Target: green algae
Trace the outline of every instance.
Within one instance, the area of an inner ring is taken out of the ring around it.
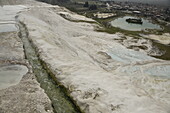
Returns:
[[[29,36],[26,26],[22,23],[20,21],[19,26],[20,30],[19,35],[23,42],[25,52],[25,56],[29,61],[32,66],[33,72],[34,73],[36,77],[38,82],[39,82],[41,87],[45,90],[45,92],[48,96],[50,99],[52,103],[53,108],[55,113],[83,113],[70,96],[68,91],[64,86],[60,85],[53,73],[49,70],[43,61],[39,59],[38,51],[37,53],[36,50],[36,49],[28,38],[28,34]]]

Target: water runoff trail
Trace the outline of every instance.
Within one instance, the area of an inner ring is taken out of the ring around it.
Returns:
[[[39,58],[35,48],[28,38],[28,31],[26,27],[23,23],[19,22],[18,21],[19,31],[20,29],[19,36],[23,42],[25,52],[25,56],[29,61],[32,66],[33,70],[33,74],[34,73],[36,77],[38,82],[39,82],[41,87],[45,90],[45,92],[48,96],[50,99],[52,103],[53,108],[55,113],[82,113],[82,112],[72,99],[70,97],[67,92],[67,91],[64,87],[59,85],[52,77],[53,75],[47,71],[43,65],[40,59]]]

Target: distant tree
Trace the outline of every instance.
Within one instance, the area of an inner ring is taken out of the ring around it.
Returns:
[[[90,5],[89,8],[89,10],[97,10],[97,6],[95,5]]]
[[[170,14],[170,8],[166,8],[165,10],[165,14]]]
[[[61,4],[71,1],[69,0],[38,0],[36,1],[40,1],[48,3],[55,5],[57,4]]]
[[[170,17],[167,17],[165,20],[165,21],[170,22]]]
[[[84,7],[89,7],[89,3],[87,2],[85,2]]]

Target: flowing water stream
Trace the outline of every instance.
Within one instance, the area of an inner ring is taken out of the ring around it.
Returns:
[[[75,105],[73,101],[67,94],[66,89],[57,84],[55,80],[54,82],[54,78],[53,80],[50,75],[47,71],[42,65],[41,61],[39,59],[35,49],[32,44],[29,40],[28,38],[28,34],[27,29],[25,25],[21,23],[19,23],[19,27],[20,31],[19,35],[21,38],[23,42],[25,51],[25,55],[26,57],[29,61],[32,66],[34,74],[36,75],[37,79],[37,80],[40,84],[40,85],[45,91],[45,92],[48,96],[52,102],[52,107],[53,105],[54,111],[56,113],[81,113],[80,108]]]

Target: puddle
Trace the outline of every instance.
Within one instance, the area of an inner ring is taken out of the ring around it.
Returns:
[[[136,17],[129,16],[125,16],[120,18],[119,18],[112,21],[111,20],[111,25],[114,27],[118,27],[125,30],[134,31],[139,31],[147,29],[156,29],[161,30],[161,27],[159,25],[151,23],[152,22],[148,22],[150,21],[142,18],[143,24],[138,24],[130,23],[126,22],[126,19],[130,18],[134,18]]]
[[[116,61],[120,62],[124,64],[128,64],[127,66],[118,68],[118,70],[117,71],[125,74],[126,75],[130,75],[128,76],[142,74],[152,76],[156,76],[170,78],[170,65],[168,64],[151,64],[142,65],[143,63],[153,61],[153,63],[154,63],[155,58],[151,57],[146,54],[136,51],[128,49],[122,49],[112,48],[107,52],[108,56],[109,54],[113,60]],[[138,64],[137,62],[138,62],[142,64],[140,65]],[[137,63],[137,65],[133,65],[136,64]]]
[[[0,33],[3,32],[8,32],[17,31],[18,28],[15,26],[16,22],[15,21],[15,17],[17,14],[19,12],[26,8],[26,6],[20,5],[3,5],[5,6],[0,6],[0,18],[1,16],[0,21]]]
[[[147,54],[144,54],[140,52],[128,49],[121,49],[114,48],[110,49],[107,53],[109,55],[110,55],[113,60],[127,64],[129,64],[135,62],[145,61],[149,60],[153,60],[154,58],[151,57],[146,55]]]
[[[144,75],[142,74],[146,75],[158,77],[170,78],[170,65],[153,65],[149,66],[145,65],[147,66],[139,65],[131,65],[133,66],[128,66],[118,69],[117,71],[125,74],[126,75],[131,76],[136,75],[134,76],[139,75]]]
[[[0,24],[0,32],[8,32],[17,31],[17,26],[16,28],[15,24]]]
[[[26,66],[18,65],[10,65],[8,66],[4,66],[0,67],[0,90],[3,89],[4,89],[10,86],[15,85],[19,83],[23,76],[24,75],[28,72],[28,68]]]
[[[148,68],[144,70],[144,73],[148,74],[146,75],[160,76],[166,76],[170,78],[170,65],[160,65],[158,66],[153,66]]]

